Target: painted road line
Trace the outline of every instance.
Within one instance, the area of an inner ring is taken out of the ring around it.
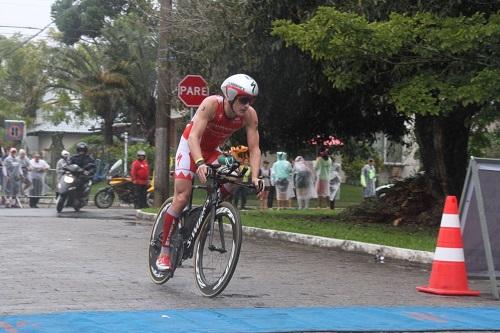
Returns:
[[[404,331],[473,330],[500,330],[500,308],[420,307],[312,307],[308,308],[242,308],[220,309],[195,309],[152,311],[127,311],[73,312],[27,315],[0,316],[0,332],[13,333],[32,333],[113,332],[227,332],[278,332],[301,331]]]

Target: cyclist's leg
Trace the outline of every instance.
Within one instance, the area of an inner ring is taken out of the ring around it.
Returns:
[[[163,228],[162,248],[157,261],[157,265],[159,269],[168,269],[170,265],[169,255],[170,249],[170,237],[172,233],[175,220],[178,218],[187,204],[192,190],[192,181],[194,177],[195,165],[191,158],[188,144],[186,138],[181,138],[176,155],[176,159],[174,189],[174,196],[172,204],[167,210],[164,221]]]

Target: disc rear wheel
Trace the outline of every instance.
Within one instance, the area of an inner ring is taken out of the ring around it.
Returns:
[[[213,297],[221,293],[226,287],[231,279],[236,268],[240,252],[242,240],[242,227],[239,213],[230,203],[222,202],[218,207],[216,211],[215,221],[212,225],[208,220],[204,221],[195,250],[196,254],[195,261],[195,277],[197,285],[204,296]]]

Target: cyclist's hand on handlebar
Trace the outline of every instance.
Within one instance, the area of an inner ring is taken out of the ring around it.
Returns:
[[[207,178],[206,178],[209,171],[209,169],[207,165],[206,164],[202,164],[197,168],[196,172],[198,176],[201,183],[206,183]]]

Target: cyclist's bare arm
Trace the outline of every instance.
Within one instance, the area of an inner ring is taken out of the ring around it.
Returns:
[[[218,105],[217,96],[210,96],[203,100],[200,106],[199,106],[193,119],[193,126],[190,132],[188,140],[189,147],[193,160],[196,161],[200,158],[202,158],[200,143],[201,139],[209,121],[213,119]],[[206,166],[201,166],[196,172],[201,182],[204,183],[206,182],[206,176],[207,170]]]
[[[258,189],[259,183],[258,174],[259,174],[261,154],[259,143],[258,120],[256,112],[251,106],[247,111],[246,120],[246,128],[247,142],[249,149],[249,159],[251,171],[252,182]]]

